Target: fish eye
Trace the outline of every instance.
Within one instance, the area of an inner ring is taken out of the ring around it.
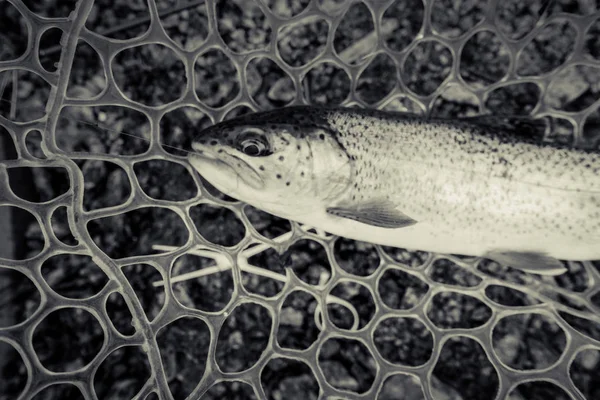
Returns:
[[[253,157],[259,157],[264,156],[269,154],[269,148],[267,140],[264,136],[252,131],[248,131],[241,135],[238,141],[238,149],[246,155]]]

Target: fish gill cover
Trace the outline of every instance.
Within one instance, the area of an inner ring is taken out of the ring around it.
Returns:
[[[356,106],[448,117],[469,116],[488,112],[530,115],[553,120],[551,140],[591,149],[598,146],[600,119],[600,6],[595,1],[339,0],[36,1],[0,0],[0,303],[0,399],[209,399],[424,398],[447,399],[596,399],[600,397],[600,275],[598,262],[567,262],[568,273],[555,277],[539,277],[482,259],[377,246],[332,236],[270,215],[221,194],[194,172],[184,158],[194,133],[217,122],[250,112],[300,104]]]

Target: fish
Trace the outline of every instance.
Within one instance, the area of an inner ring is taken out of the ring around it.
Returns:
[[[581,149],[546,140],[550,127],[546,120],[527,116],[491,115],[457,118],[426,117],[405,113],[341,107],[292,106],[245,115],[216,124],[198,133],[192,140],[188,161],[197,172],[221,192],[274,215],[305,224],[342,237],[381,245],[433,252],[486,258],[533,274],[558,275],[568,271],[562,260],[600,260],[600,153],[592,149]]]

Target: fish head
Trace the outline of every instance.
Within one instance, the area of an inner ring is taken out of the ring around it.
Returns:
[[[351,176],[350,159],[323,121],[316,123],[313,118],[298,118],[298,112],[289,115],[283,111],[252,114],[215,125],[199,133],[193,141],[189,160],[191,164],[202,176],[223,193],[276,215],[291,219],[310,212],[320,205],[326,205],[327,200],[334,198],[350,185]]]

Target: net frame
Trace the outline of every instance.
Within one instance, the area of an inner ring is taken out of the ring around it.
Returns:
[[[214,384],[223,380],[236,380],[250,384],[259,398],[266,398],[260,375],[270,359],[276,356],[304,362],[310,367],[320,389],[319,398],[373,398],[390,376],[403,372],[419,378],[425,398],[434,398],[430,377],[445,343],[456,336],[467,337],[480,344],[499,378],[497,398],[505,398],[518,384],[534,380],[552,382],[577,399],[585,398],[569,376],[569,370],[575,356],[584,349],[600,349],[597,340],[575,329],[562,319],[558,311],[562,310],[599,324],[598,308],[593,301],[600,275],[591,262],[582,264],[590,282],[588,289],[577,294],[539,280],[531,280],[518,284],[490,276],[475,268],[480,259],[463,259],[447,255],[430,255],[421,268],[412,269],[397,262],[378,247],[383,265],[369,276],[355,276],[337,265],[333,245],[335,238],[320,232],[314,233],[294,222],[290,235],[269,242],[254,251],[307,237],[324,246],[332,267],[331,278],[321,286],[309,285],[286,269],[284,289],[276,296],[265,298],[249,292],[242,284],[242,271],[257,271],[247,261],[249,244],[265,239],[254,235],[241,204],[227,204],[211,195],[190,167],[186,165],[200,191],[194,198],[179,202],[168,202],[149,198],[135,178],[134,163],[157,159],[182,161],[161,147],[160,122],[164,115],[183,106],[193,106],[212,118],[213,122],[221,121],[232,108],[244,105],[254,110],[261,109],[245,84],[230,103],[218,109],[206,106],[195,94],[194,66],[198,56],[211,49],[220,49],[236,66],[239,82],[247,82],[247,65],[260,55],[270,58],[291,78],[296,92],[296,103],[309,103],[302,88],[302,78],[315,66],[324,62],[334,63],[350,77],[351,91],[343,104],[382,108],[401,95],[419,104],[428,115],[437,97],[454,84],[470,88],[482,111],[489,94],[496,89],[514,83],[532,82],[540,88],[543,97],[554,77],[572,65],[598,66],[598,61],[584,55],[585,34],[598,18],[598,12],[583,17],[561,12],[542,22],[522,38],[513,41],[496,28],[495,19],[497,1],[489,1],[484,20],[464,34],[452,39],[438,34],[431,23],[433,1],[424,2],[424,23],[412,43],[403,51],[390,53],[380,32],[384,13],[395,1],[364,1],[374,18],[377,42],[367,60],[381,53],[389,54],[400,71],[414,48],[424,42],[434,40],[446,46],[452,54],[451,72],[430,95],[417,95],[400,79],[389,94],[375,104],[368,104],[356,94],[359,78],[369,65],[368,61],[350,65],[334,50],[334,33],[350,7],[360,1],[350,1],[328,14],[317,1],[311,1],[306,9],[292,18],[283,18],[274,14],[266,4],[257,3],[274,35],[266,49],[242,53],[232,52],[219,34],[215,1],[206,1],[209,33],[202,45],[193,50],[184,50],[175,44],[161,26],[159,11],[154,1],[148,1],[150,27],[142,36],[122,41],[103,37],[84,27],[95,2],[82,0],[68,18],[43,18],[30,11],[20,0],[9,0],[27,21],[29,40],[25,54],[18,59],[0,63],[0,71],[22,69],[38,74],[51,86],[45,117],[22,124],[0,116],[0,124],[7,129],[16,145],[19,158],[2,162],[0,169],[0,205],[16,206],[30,212],[40,224],[45,242],[43,250],[35,257],[20,261],[0,259],[1,266],[21,272],[34,283],[41,295],[41,306],[29,319],[17,325],[0,329],[0,340],[12,346],[21,354],[30,376],[21,398],[30,398],[51,384],[69,382],[78,387],[86,398],[95,398],[93,377],[101,362],[116,349],[128,345],[140,345],[147,354],[152,376],[135,397],[143,399],[154,391],[162,400],[172,398],[156,338],[160,329],[185,316],[199,318],[207,324],[211,338],[204,377],[188,398],[198,398]],[[149,150],[143,154],[123,157],[78,153],[76,158],[109,161],[121,166],[129,176],[133,195],[123,205],[87,212],[83,208],[83,175],[71,155],[57,146],[55,134],[61,109],[68,106],[95,106],[120,105],[143,113],[150,122]],[[154,265],[167,283],[172,281],[170,272],[179,256],[195,251],[208,252],[232,271],[235,284],[231,300],[225,309],[217,313],[204,312],[183,307],[175,298],[171,284],[167,284],[165,304],[158,317],[150,323],[121,267],[138,263]],[[163,254],[112,259],[97,246],[86,228],[88,221],[133,211],[141,207],[160,207],[170,210],[180,217],[190,234],[186,243]],[[149,44],[161,44],[171,49],[184,64],[187,81],[183,96],[169,104],[153,107],[130,100],[119,87],[109,66],[120,51]],[[92,362],[77,371],[61,373],[50,372],[40,363],[32,344],[35,327],[51,312],[68,307],[86,310],[99,321],[105,336],[104,344]],[[492,348],[493,327],[503,318],[524,313],[544,315],[556,322],[566,334],[566,346],[560,358],[548,368],[531,371],[519,371],[504,365]],[[269,341],[259,360],[249,369],[236,373],[223,373],[215,360],[220,327],[237,306],[248,302],[264,306],[272,318]],[[362,394],[336,389],[326,378],[319,361],[319,352],[325,342],[332,338],[352,339],[363,344],[375,360],[377,373],[371,388]],[[373,335],[380,322],[391,317],[410,317],[419,321],[433,334],[433,351],[429,361],[417,367],[398,366],[385,359],[375,347]],[[48,258],[61,253],[89,255],[111,280],[96,296],[80,300],[68,299],[55,293],[42,276],[41,266]],[[505,79],[476,89],[466,84],[460,74],[460,52],[470,37],[483,30],[497,33],[510,52],[510,63]],[[568,60],[550,73],[525,78],[518,75],[516,61],[527,44],[548,24],[566,19],[576,31],[576,46]],[[319,307],[322,330],[317,341],[303,352],[282,348],[276,340],[283,302],[290,293],[299,289],[315,296]],[[46,203],[36,204],[20,199],[9,187],[7,169],[16,167],[62,167],[67,169],[71,187],[67,193]],[[428,306],[436,294],[449,291],[475,297],[494,311],[485,324],[473,329],[439,329],[427,315]],[[281,59],[275,37],[285,31],[284,27],[306,22],[312,18],[325,19],[330,27],[323,53],[304,66],[292,68]],[[375,302],[375,312],[370,322],[361,330],[345,330],[333,325],[323,310],[335,299],[329,292],[341,282],[357,282],[367,288]],[[251,232],[234,247],[228,248],[210,243],[196,231],[189,210],[200,201],[230,208]],[[107,89],[91,100],[68,98],[66,93],[77,44],[82,38],[101,56],[107,80]],[[377,289],[384,273],[396,269],[417,277],[430,288],[416,306],[406,310],[393,309],[383,303]],[[428,276],[433,264],[441,258],[448,259],[483,279],[471,288],[443,285]],[[115,333],[104,307],[109,295],[115,291],[122,294],[133,317],[135,334],[128,337]],[[49,73],[42,66],[37,52],[42,34],[49,26],[64,30],[60,60],[56,73]],[[492,302],[484,293],[489,285],[500,285],[530,293],[544,303],[517,309]],[[539,101],[531,114],[535,116],[560,116],[573,124],[576,141],[581,140],[584,122],[600,105],[597,100],[580,112],[560,112]],[[69,206],[68,221],[79,245],[67,246],[56,237],[51,226],[52,213],[60,206]],[[26,133],[34,129],[43,132],[42,150],[50,157],[44,160],[34,157],[26,150]],[[568,297],[576,297],[595,313],[573,309],[542,293],[543,288]]]

